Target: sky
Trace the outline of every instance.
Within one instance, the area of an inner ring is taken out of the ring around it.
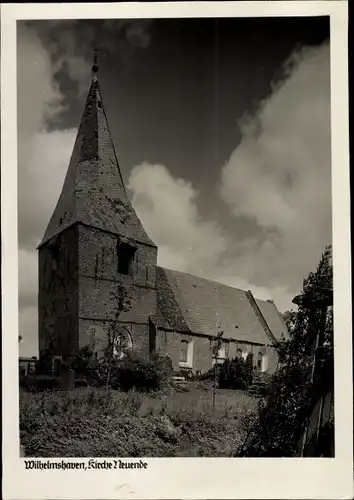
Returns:
[[[149,235],[158,246],[158,265],[198,275],[253,292],[257,298],[274,300],[281,312],[292,308],[291,299],[301,291],[303,278],[314,270],[326,245],[331,243],[331,182],[329,18],[295,18],[42,21],[18,21],[18,180],[19,300],[20,356],[37,355],[37,323],[38,259],[36,247],[42,238],[61,190],[90,83],[94,47],[99,48],[99,80],[106,112],[124,181],[135,209]]]

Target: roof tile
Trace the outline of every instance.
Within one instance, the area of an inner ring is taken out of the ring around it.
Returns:
[[[158,268],[157,283],[159,298],[158,304],[161,316],[169,322],[169,326],[179,330],[183,319],[189,330],[193,333],[214,336],[219,330],[224,330],[224,338],[260,344],[269,344],[269,339],[249,300],[245,291],[185,273],[162,268]],[[171,291],[173,296],[171,301]]]
[[[59,199],[40,246],[57,234],[73,224],[79,222],[151,245],[156,246],[146,233],[127,196],[104,109],[98,81],[94,80],[91,85],[64,183]]]

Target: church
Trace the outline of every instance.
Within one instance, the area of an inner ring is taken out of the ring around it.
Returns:
[[[98,67],[95,61],[91,84],[61,194],[38,249],[39,257],[39,284],[38,305],[40,353],[51,347],[55,355],[64,360],[74,356],[81,347],[89,346],[98,357],[102,353],[107,342],[107,329],[117,310],[116,292],[123,287],[131,301],[130,309],[119,314],[119,343],[116,347],[117,356],[126,348],[133,348],[145,357],[157,351],[170,357],[175,372],[182,370],[197,374],[209,370],[216,362],[253,352],[255,369],[273,373],[277,366],[276,343],[288,335],[285,324],[273,301],[258,300],[251,292],[238,289],[189,274],[163,268],[157,265],[158,248],[145,231],[127,195],[105,113],[97,75]],[[212,352],[213,340],[222,331],[222,343],[216,359]]]

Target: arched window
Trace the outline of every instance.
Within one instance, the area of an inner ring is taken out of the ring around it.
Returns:
[[[113,344],[113,353],[114,357],[121,359],[124,357],[128,349],[132,348],[132,341],[131,336],[127,329],[123,327],[119,327],[114,339]]]
[[[52,360],[52,371],[54,376],[59,376],[61,368],[62,362],[62,358],[59,356],[55,356]]]
[[[259,351],[257,358],[257,369],[261,371],[262,371],[263,367],[263,354],[260,352]]]

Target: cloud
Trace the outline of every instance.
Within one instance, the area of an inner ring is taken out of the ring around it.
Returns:
[[[188,181],[174,178],[165,166],[144,164],[135,167],[131,173],[128,186],[133,194],[133,203],[144,226],[159,248],[159,263],[163,266],[204,276],[233,286],[251,290],[259,298],[272,298],[282,311],[292,306],[290,301],[301,289],[303,277],[315,268],[325,245],[331,242],[330,123],[329,49],[327,45],[315,49],[306,49],[293,55],[284,68],[283,79],[273,86],[273,92],[260,106],[255,116],[241,120],[242,139],[221,172],[221,196],[229,207],[232,218],[247,217],[258,222],[259,233],[257,237],[240,240],[236,232],[225,232],[216,222],[203,219],[198,208],[198,192]]]
[[[294,54],[284,67],[285,78],[276,84],[270,97],[260,104],[257,114],[253,117],[244,117],[240,124],[243,138],[222,170],[221,195],[228,205],[234,217],[246,216],[257,221],[262,231],[260,238],[248,241],[244,249],[244,256],[241,260],[244,274],[249,270],[249,279],[260,286],[270,282],[277,286],[287,286],[294,290],[300,288],[302,277],[315,267],[326,244],[331,243],[331,181],[330,112],[330,86],[329,45],[303,50]]]
[[[21,136],[27,137],[32,135],[34,131],[39,131],[45,128],[46,121],[61,113],[64,108],[64,98],[54,78],[54,69],[47,51],[35,33],[22,23],[18,23],[18,62],[17,66],[18,70],[18,129]]]
[[[38,264],[36,252],[32,251],[28,251],[19,249],[19,288],[20,292],[19,299],[19,331],[22,337],[20,345],[20,356],[31,356],[36,353],[38,344],[38,324],[37,301],[37,296]]]
[[[208,268],[215,266],[218,258],[226,249],[226,238],[221,229],[215,222],[205,220],[200,216],[197,205],[198,192],[186,180],[174,178],[165,166],[145,163],[132,170],[127,186],[133,194],[132,201],[141,219],[146,230],[152,238],[156,237],[159,248],[159,262],[167,267],[173,267],[186,272],[194,272],[202,275],[207,272]]]
[[[33,21],[28,24],[34,28],[39,37],[45,45],[47,51],[51,58],[56,74],[63,73],[78,85],[78,91],[81,96],[87,91],[87,87],[90,77],[93,60],[93,49],[98,48],[100,58],[114,53],[116,58],[119,53],[124,59],[124,66],[127,66],[127,62],[134,54],[136,50],[145,49],[149,46],[151,37],[150,29],[152,20],[146,19],[110,19],[108,20],[97,20]]]
[[[134,168],[131,173],[127,187],[132,193],[132,202],[141,221],[146,230],[158,246],[158,264],[164,267],[194,274],[221,282],[227,285],[243,289],[251,289],[257,298],[272,299],[283,309],[287,308],[293,296],[285,287],[257,286],[242,275],[243,253],[243,245],[246,252],[248,247],[244,242],[239,243],[235,241],[234,236],[227,233],[214,221],[206,220],[202,217],[198,208],[198,193],[189,182],[179,178],[174,178],[165,166],[145,163]],[[241,254],[239,258],[226,258],[232,246]]]
[[[60,91],[55,79],[55,69],[46,50],[37,35],[22,23],[18,23],[18,223],[19,245],[19,283],[20,333],[23,339],[20,345],[21,354],[30,354],[36,351],[37,339],[37,293],[38,287],[36,247],[42,237],[61,189],[77,130],[48,131],[47,121],[59,117],[65,109],[65,97]]]
[[[30,136],[21,140],[21,148],[19,156],[19,245],[25,248],[36,248],[43,236],[50,217],[54,209],[61,190],[76,136],[76,128],[62,131],[47,131],[35,132]]]
[[[75,130],[49,132],[47,125],[48,121],[60,116],[65,109],[65,97],[60,91],[55,78],[55,69],[46,50],[36,34],[21,22],[18,26],[18,164],[19,226],[19,241],[20,247],[30,246],[34,248],[42,236],[59,194],[75,138]]]

